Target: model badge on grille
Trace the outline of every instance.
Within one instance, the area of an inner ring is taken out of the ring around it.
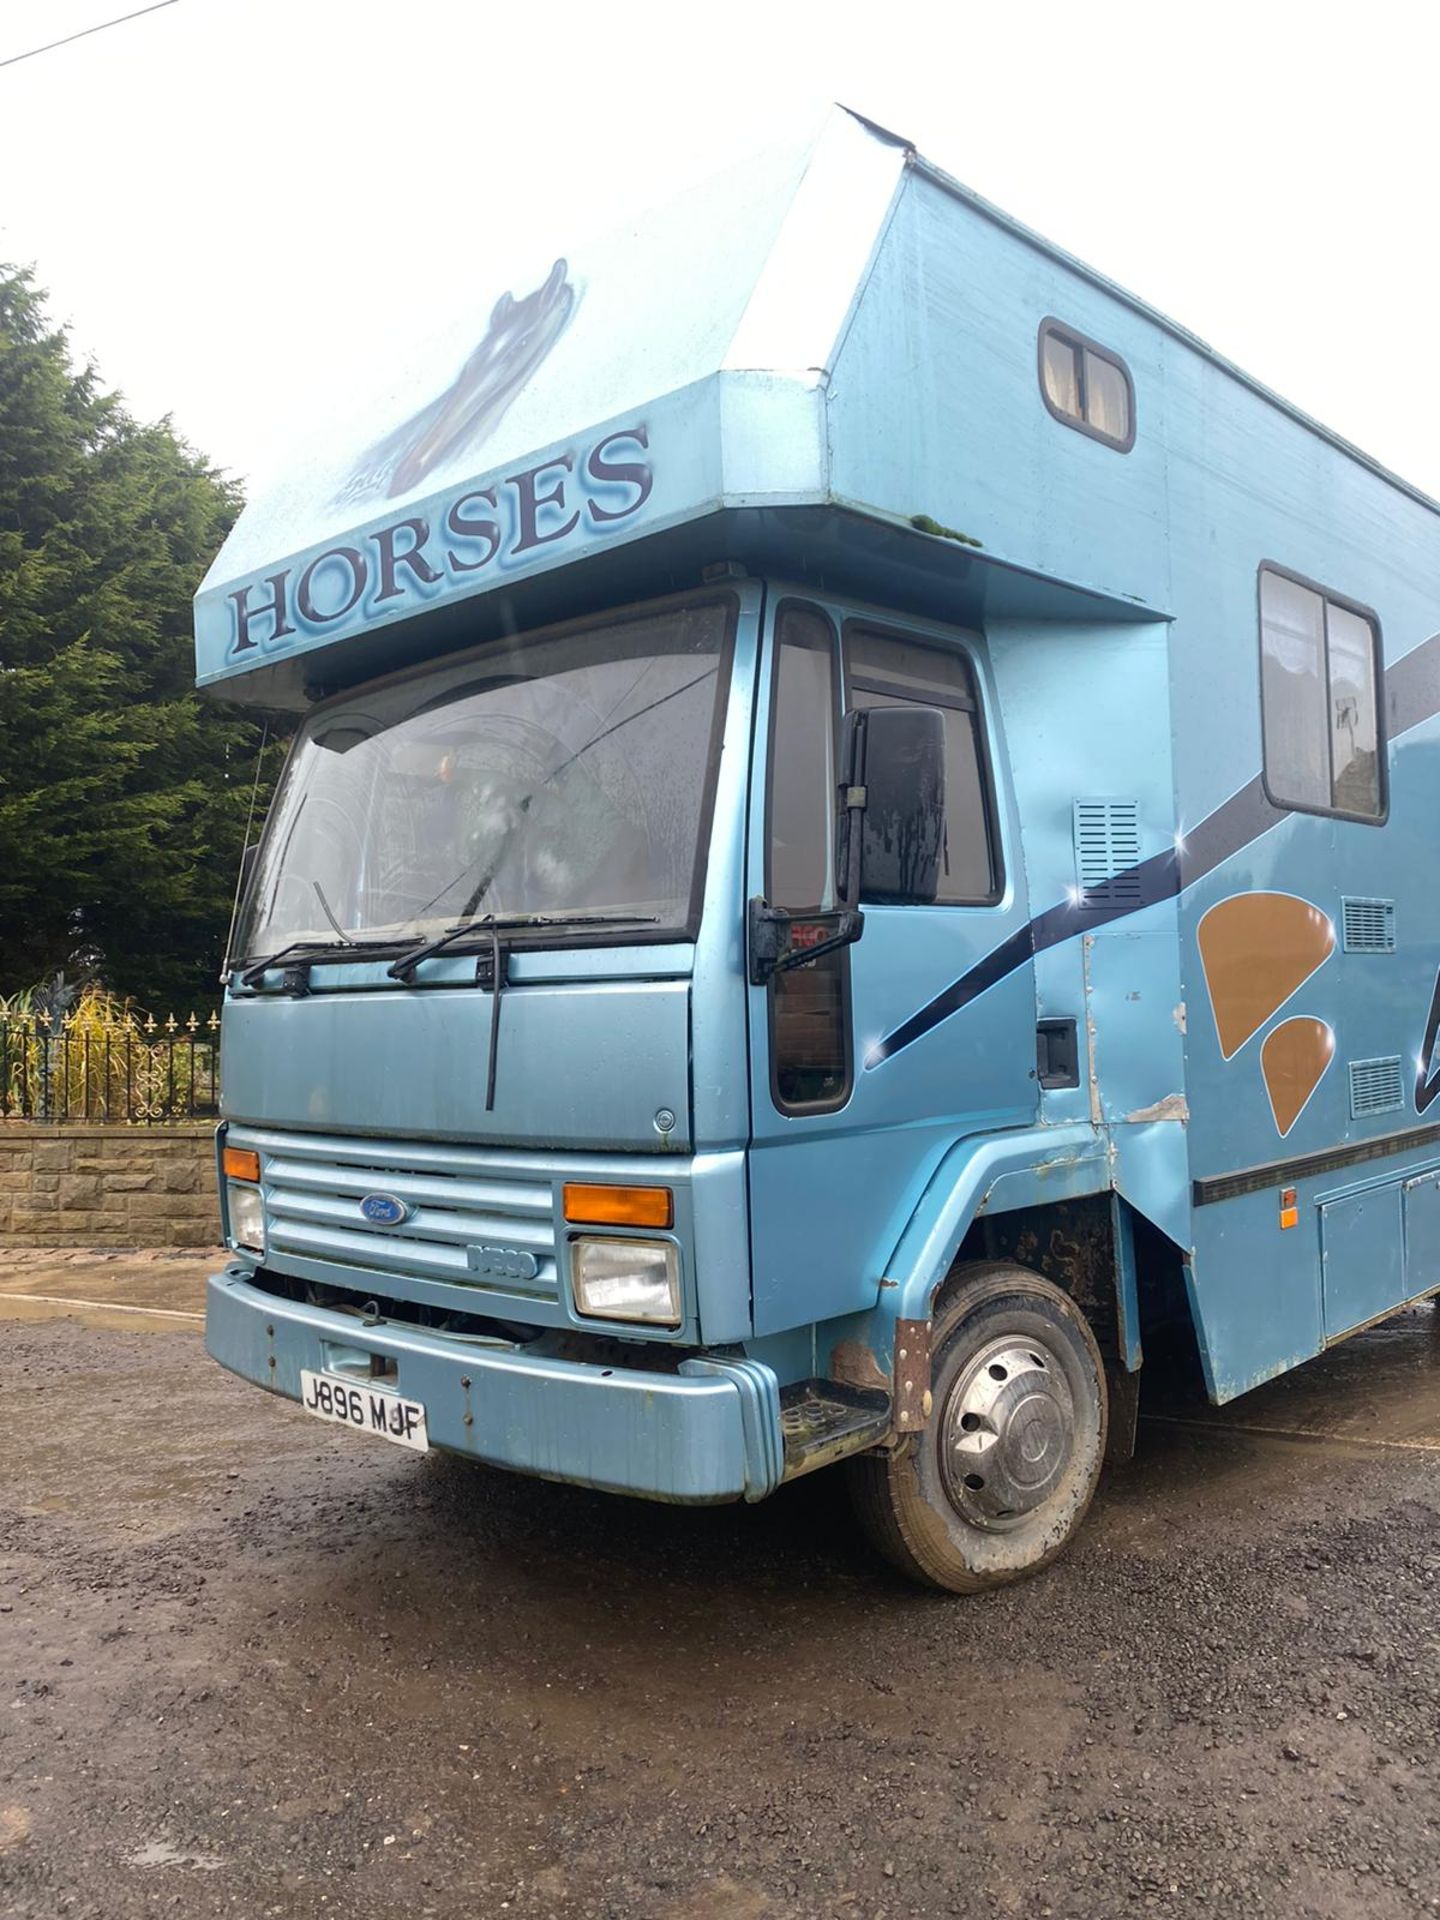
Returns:
[[[471,1272],[493,1278],[525,1281],[535,1278],[539,1270],[539,1263],[535,1255],[528,1250],[494,1245],[469,1245],[466,1249],[467,1264]]]
[[[360,1210],[365,1219],[375,1224],[393,1226],[401,1224],[410,1217],[412,1209],[406,1202],[393,1195],[382,1193],[373,1193],[365,1196],[359,1203]]]

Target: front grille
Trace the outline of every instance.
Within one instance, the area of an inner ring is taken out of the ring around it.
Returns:
[[[555,1301],[559,1294],[552,1180],[516,1171],[503,1157],[474,1149],[428,1146],[418,1142],[374,1142],[231,1128],[228,1140],[262,1152],[268,1250],[382,1275],[406,1276],[539,1301]],[[364,1216],[360,1202],[376,1193],[395,1197],[413,1210],[400,1224],[376,1224]]]

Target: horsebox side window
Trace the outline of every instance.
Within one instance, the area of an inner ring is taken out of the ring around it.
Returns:
[[[1118,355],[1051,319],[1042,322],[1038,341],[1039,375],[1042,395],[1049,412],[1061,422],[1117,450],[1128,453],[1135,440],[1134,386],[1128,368]]]
[[[999,898],[1002,886],[990,779],[986,760],[976,682],[968,658],[956,648],[939,646],[857,625],[847,627],[845,637],[847,707],[851,710],[912,705],[939,708],[944,722],[945,833],[935,905],[991,905]]]
[[[1260,569],[1259,590],[1265,788],[1272,801],[1281,807],[1378,823],[1386,813],[1379,718],[1379,633],[1374,617],[1300,579],[1267,565]]]
[[[836,750],[838,717],[836,639],[830,620],[816,608],[790,601],[778,613],[767,782],[766,894],[770,904],[793,911],[828,910],[835,905]],[[850,1091],[849,953],[842,948],[773,977],[768,988],[771,1024],[772,1093],[777,1106],[784,1111],[826,1111],[843,1105]]]

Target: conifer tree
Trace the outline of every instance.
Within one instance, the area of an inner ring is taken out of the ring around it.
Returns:
[[[0,992],[14,991],[52,973],[89,974],[149,1007],[205,1005],[214,1000],[261,733],[254,720],[194,695],[191,598],[239,507],[238,490],[162,422],[142,425],[99,383],[94,368],[74,366],[65,332],[52,324],[30,272],[0,265]]]

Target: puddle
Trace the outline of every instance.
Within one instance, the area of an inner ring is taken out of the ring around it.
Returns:
[[[125,1858],[125,1864],[131,1868],[148,1869],[170,1866],[177,1866],[192,1870],[213,1871],[222,1868],[225,1863],[218,1855],[178,1848],[161,1839],[147,1844]]]

